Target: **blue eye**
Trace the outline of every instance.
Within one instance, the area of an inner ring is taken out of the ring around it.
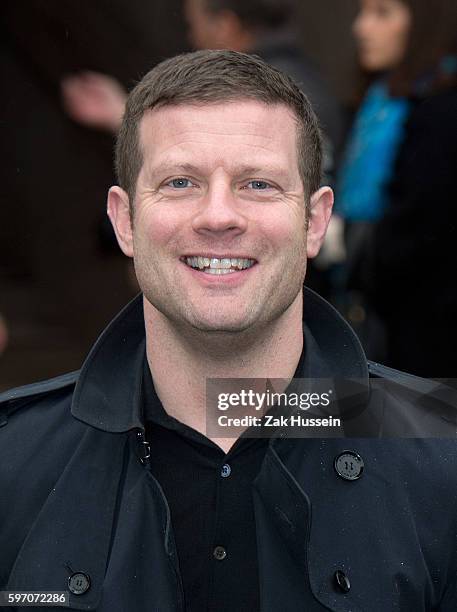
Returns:
[[[271,186],[268,182],[261,180],[252,180],[247,184],[252,186],[251,189],[258,190],[265,190],[271,187]]]
[[[193,186],[193,184],[189,179],[185,178],[176,178],[172,180],[166,185],[178,189],[183,189],[188,187]]]

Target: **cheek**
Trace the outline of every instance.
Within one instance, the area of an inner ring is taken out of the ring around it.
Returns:
[[[406,47],[406,41],[407,39],[403,31],[390,31],[383,42],[382,50],[381,51],[386,63],[385,68],[390,69],[395,68],[402,59],[404,55]]]
[[[394,39],[392,42],[396,45],[397,49],[404,51],[403,50],[405,49],[409,34],[409,29],[404,24],[400,24],[397,28],[394,34]]]
[[[160,252],[162,249],[172,250],[175,243],[179,242],[179,236],[181,235],[184,224],[181,216],[170,207],[162,207],[158,205],[153,205],[149,210],[145,210],[140,213],[135,221],[134,241],[140,246],[154,253],[154,251]]]
[[[275,250],[294,249],[304,247],[306,243],[306,219],[302,211],[293,211],[288,215],[284,214],[279,214],[263,221],[262,226],[263,234],[268,241],[272,244]]]

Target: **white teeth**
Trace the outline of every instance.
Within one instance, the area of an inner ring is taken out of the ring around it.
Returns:
[[[249,268],[254,264],[254,260],[239,258],[210,258],[199,256],[193,257],[186,257],[185,262],[190,266],[197,269],[215,274],[233,272],[237,269],[241,270]]]
[[[232,269],[216,268],[206,268],[203,272],[207,274],[217,275],[221,275],[230,274],[235,272],[236,271]]]

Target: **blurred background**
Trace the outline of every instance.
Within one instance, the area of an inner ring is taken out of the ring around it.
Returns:
[[[118,251],[105,212],[107,190],[115,181],[112,164],[116,122],[121,115],[123,95],[156,63],[172,55],[198,47],[223,47],[256,52],[298,79],[313,100],[325,133],[327,181],[337,184],[339,168],[347,164],[351,125],[363,91],[353,31],[354,21],[364,3],[357,0],[286,1],[262,0],[227,1],[221,0],[95,0],[89,3],[72,0],[3,0],[0,65],[4,90],[0,103],[0,145],[2,168],[2,222],[0,226],[0,390],[78,369],[93,342],[108,321],[137,292],[130,265]],[[364,291],[357,287],[356,298],[348,298],[347,271],[342,263],[345,253],[344,206],[332,234],[325,256],[311,270],[310,283],[339,307],[361,334],[370,356],[389,362],[383,329],[376,316],[368,317]],[[100,99],[112,109],[111,118],[100,116],[97,104]]]

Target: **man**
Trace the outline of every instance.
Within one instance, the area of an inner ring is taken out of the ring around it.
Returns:
[[[325,301],[302,287],[308,258],[315,257],[324,237],[332,206],[332,190],[320,186],[321,152],[318,124],[307,99],[289,78],[254,57],[229,51],[206,51],[170,58],[149,72],[131,93],[117,143],[116,162],[120,185],[110,189],[107,210],[123,252],[133,259],[143,295],[130,304],[102,334],[79,372],[12,391],[0,397],[0,587],[8,591],[69,591],[69,608],[102,611],[318,611],[454,610],[456,605],[456,441],[343,439],[339,436],[291,438],[278,426],[271,435],[256,437],[252,427],[237,439],[223,434],[206,436],[206,379],[312,379],[329,377],[357,380],[356,400],[348,402],[353,413],[364,406],[379,437],[397,415],[404,424],[446,403],[429,393],[430,383],[367,362],[354,332]],[[391,381],[393,389],[375,389],[375,381]],[[374,397],[380,400],[381,413],[369,412]]]

